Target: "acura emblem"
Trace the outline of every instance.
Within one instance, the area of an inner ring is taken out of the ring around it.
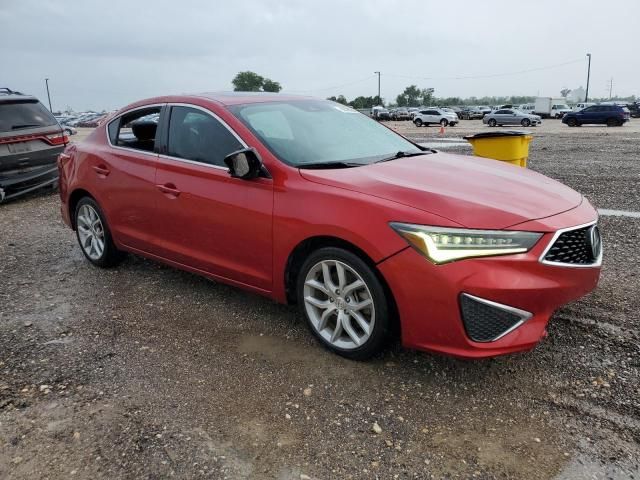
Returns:
[[[594,260],[598,259],[601,251],[601,237],[597,225],[594,225],[590,231],[590,242],[591,246],[592,254]]]

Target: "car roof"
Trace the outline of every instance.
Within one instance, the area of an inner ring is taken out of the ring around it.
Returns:
[[[11,90],[11,89],[4,87],[0,87],[0,102],[4,102],[25,101],[29,102],[32,101],[39,101],[36,97],[30,95],[26,95],[20,92]]]
[[[203,99],[210,100],[222,105],[226,106],[242,104],[289,101],[302,100],[318,100],[318,98],[307,96],[265,92],[205,92],[201,93],[169,95],[145,99],[133,103],[124,108],[154,103],[173,103],[181,101]]]

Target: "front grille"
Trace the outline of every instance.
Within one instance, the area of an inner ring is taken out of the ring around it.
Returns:
[[[597,262],[600,256],[601,250],[601,241],[597,225],[590,225],[588,226],[564,232],[560,234],[548,250],[544,257],[544,261],[548,262],[575,265],[591,265]]]
[[[489,342],[497,340],[518,326],[527,319],[531,317],[530,313],[525,311],[476,297],[463,293],[460,297],[460,303],[462,318],[466,332],[470,339],[477,342]]]

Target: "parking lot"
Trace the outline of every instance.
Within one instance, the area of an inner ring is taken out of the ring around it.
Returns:
[[[44,192],[0,207],[0,478],[273,478],[280,479],[407,478],[626,479],[640,476],[640,248],[640,217],[603,215],[600,222],[605,251],[601,282],[597,291],[557,312],[549,326],[549,336],[532,352],[482,361],[469,362],[390,347],[383,355],[365,363],[348,361],[323,350],[308,333],[296,309],[131,255],[115,270],[98,270],[85,261],[72,232],[61,222],[57,194]],[[590,126],[571,128],[551,119],[534,128],[529,167],[579,190],[599,209],[640,212],[640,120],[634,119],[621,128]],[[460,137],[489,129],[479,121],[464,121],[441,134],[437,126],[418,128],[406,121],[386,124],[413,140],[449,152],[470,154],[472,149]],[[89,131],[82,128],[74,140],[79,142]]]

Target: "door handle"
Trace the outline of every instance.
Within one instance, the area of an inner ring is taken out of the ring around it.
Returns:
[[[177,189],[175,185],[171,183],[165,183],[167,184],[157,185],[155,186],[163,193],[173,197],[177,197],[180,195],[181,191]]]
[[[94,166],[92,167],[94,170],[98,175],[107,176],[110,174],[110,170],[105,166],[101,164],[101,165]]]

